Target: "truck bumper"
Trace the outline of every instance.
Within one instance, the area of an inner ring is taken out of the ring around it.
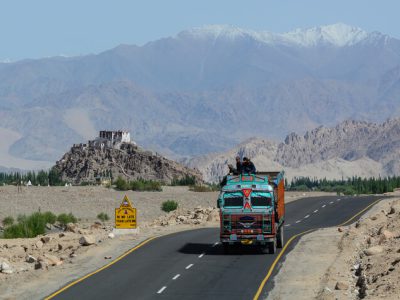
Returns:
[[[275,238],[275,236],[271,235],[261,235],[263,234],[255,235],[240,235],[232,234],[227,236],[225,235],[220,237],[221,244],[222,243],[224,243],[232,245],[234,244],[253,245],[264,245],[268,243],[273,242]]]

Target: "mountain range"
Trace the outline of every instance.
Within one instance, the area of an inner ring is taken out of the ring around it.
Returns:
[[[205,155],[185,160],[184,163],[190,167],[199,169],[202,173],[205,180],[209,182],[218,182],[228,171],[227,164],[235,164],[235,156],[249,157],[254,163],[258,171],[274,171],[285,170],[286,176],[290,181],[293,177],[311,177],[334,179],[348,178],[353,176],[368,177],[391,176],[400,174],[400,118],[388,120],[380,124],[361,121],[345,121],[334,127],[321,126],[301,135],[294,133],[289,134],[282,143],[256,138],[252,138],[240,144],[226,152]]]
[[[0,167],[34,168],[51,165],[62,156],[73,143],[83,142],[96,136],[98,130],[126,129],[131,131],[133,137],[139,144],[173,158],[191,157],[226,150],[244,140],[254,136],[279,140],[291,132],[303,133],[321,125],[332,126],[350,118],[377,123],[400,115],[399,97],[400,91],[400,40],[378,32],[367,32],[359,28],[341,24],[335,24],[280,34],[248,30],[226,25],[216,25],[186,30],[174,36],[150,42],[142,46],[122,45],[102,53],[75,57],[55,57],[0,64]]]

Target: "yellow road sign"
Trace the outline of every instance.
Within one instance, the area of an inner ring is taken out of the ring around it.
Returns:
[[[115,209],[115,228],[120,229],[136,229],[136,208],[132,207],[132,205],[130,201],[126,195],[125,195],[120,207]]]

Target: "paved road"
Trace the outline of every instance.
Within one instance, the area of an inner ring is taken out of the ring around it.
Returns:
[[[228,255],[224,255],[222,247],[218,242],[219,229],[209,228],[183,232],[155,239],[106,269],[76,284],[57,295],[53,299],[178,299],[184,300],[189,299],[253,299],[260,285],[280,251],[276,255],[263,254],[251,247],[242,248]],[[333,226],[343,223],[374,202],[382,197],[369,196],[365,197],[333,197],[307,198],[289,203],[286,207],[285,239],[310,229]],[[272,287],[273,277],[279,268],[278,264],[262,291],[260,299],[264,298]],[[296,245],[294,241],[286,250],[282,256],[280,262],[284,259],[285,255]],[[358,216],[348,222],[354,222]]]

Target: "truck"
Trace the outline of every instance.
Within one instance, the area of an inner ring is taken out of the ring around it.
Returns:
[[[221,189],[218,199],[218,206],[220,210],[220,241],[223,246],[224,252],[229,253],[230,249],[235,245],[254,245],[260,247],[263,253],[268,253],[272,254],[276,253],[277,248],[282,248],[284,244],[284,233],[285,203],[284,198],[285,192],[283,171],[274,171],[272,172],[258,172],[251,174],[227,175],[225,184]]]

